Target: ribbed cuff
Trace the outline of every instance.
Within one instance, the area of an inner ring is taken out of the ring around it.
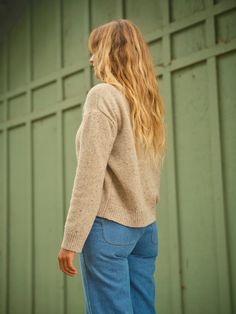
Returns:
[[[82,247],[83,245],[82,240],[79,236],[79,234],[77,231],[73,232],[71,232],[65,231],[64,234],[63,240],[61,245],[61,249],[62,248],[69,250],[74,251],[77,253],[81,253],[82,251]]]

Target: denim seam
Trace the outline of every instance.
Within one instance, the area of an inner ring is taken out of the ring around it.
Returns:
[[[92,310],[90,298],[89,293],[89,286],[87,276],[87,268],[85,258],[85,254],[84,252],[82,257],[83,259],[84,268],[85,272],[84,270],[85,283],[87,287],[87,298],[89,310],[91,314],[93,313]]]
[[[159,243],[155,241],[154,238],[153,232],[154,234],[153,224],[152,226],[151,237],[151,241],[153,244],[157,244]]]

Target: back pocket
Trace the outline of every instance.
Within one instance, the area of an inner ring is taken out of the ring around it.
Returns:
[[[143,231],[143,228],[137,227],[129,227],[108,219],[103,219],[102,222],[103,235],[104,241],[110,244],[117,245],[122,245],[122,246],[134,244],[137,242]]]

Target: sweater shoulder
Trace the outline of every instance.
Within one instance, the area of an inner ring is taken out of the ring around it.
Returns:
[[[102,83],[97,84],[90,89],[87,95],[83,110],[83,115],[90,112],[97,111],[101,112],[116,123],[120,124],[122,103],[124,102],[121,92],[117,88],[112,85],[108,83]]]
[[[109,83],[101,82],[103,83],[99,83],[92,87],[87,94],[87,97],[95,98],[99,97],[101,99],[109,99],[112,97],[113,99],[123,95],[122,94],[121,91],[116,87]]]

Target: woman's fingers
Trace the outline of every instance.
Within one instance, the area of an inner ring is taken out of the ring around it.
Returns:
[[[68,271],[69,271],[73,273],[77,273],[77,269],[73,266],[72,261],[72,260],[68,255],[66,260],[67,264],[67,267]]]
[[[63,272],[67,274],[67,275],[74,276],[75,274],[75,272],[73,272],[69,269],[68,264],[68,259],[67,257],[63,257],[62,260]]]
[[[75,252],[72,252],[65,250],[62,249],[59,254],[58,257],[59,264],[61,271],[65,273],[70,276],[73,276],[77,274],[77,269],[73,266],[72,261],[74,257]]]

